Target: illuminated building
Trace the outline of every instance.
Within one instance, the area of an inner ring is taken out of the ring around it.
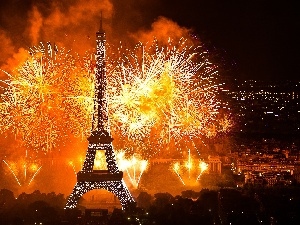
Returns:
[[[85,209],[85,216],[84,220],[85,224],[95,225],[99,225],[106,224],[108,223],[109,216],[108,218],[108,210],[106,209]]]
[[[279,82],[273,81],[268,82],[248,80],[247,81],[235,80],[232,86],[226,90],[223,91],[227,97],[233,113],[235,114],[235,121],[238,126],[235,126],[237,135],[246,134],[246,138],[255,137],[289,139],[295,139],[295,137],[299,136],[300,128],[300,106],[299,102],[300,98],[300,82],[290,81]]]
[[[117,196],[123,208],[127,208],[134,201],[123,179],[123,172],[118,169],[112,144],[113,139],[110,134],[108,116],[106,89],[107,81],[105,67],[105,41],[106,43],[105,33],[102,28],[102,19],[101,22],[100,29],[96,34],[97,49],[96,56],[95,95],[94,106],[93,125],[91,135],[88,139],[89,144],[82,170],[77,173],[77,182],[70,196],[67,201],[65,208],[75,208],[80,197],[84,194],[95,189],[104,189],[111,192],[116,196]],[[93,170],[96,153],[98,151],[105,151],[105,155],[107,166],[106,170]]]
[[[209,173],[221,173],[221,161],[219,156],[208,156],[208,162],[207,160],[208,168]]]

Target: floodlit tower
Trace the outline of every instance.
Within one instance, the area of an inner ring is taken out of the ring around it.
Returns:
[[[88,139],[89,142],[85,160],[83,166],[82,170],[77,173],[77,181],[72,193],[71,194],[68,199],[65,208],[75,208],[80,197],[89,191],[96,189],[104,189],[113,193],[119,199],[123,209],[125,209],[135,202],[123,180],[123,172],[118,169],[112,144],[113,139],[110,134],[108,116],[106,89],[107,84],[105,62],[105,44],[106,40],[105,33],[102,27],[102,14],[101,16],[100,28],[96,35],[96,42],[97,46],[96,53],[96,63],[94,107],[93,122],[91,135]],[[94,162],[97,151],[105,151],[105,154],[107,166],[107,170],[94,170]]]

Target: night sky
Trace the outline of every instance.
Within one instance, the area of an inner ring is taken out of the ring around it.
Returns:
[[[296,1],[286,1],[256,0],[247,1],[233,0],[226,1],[222,0],[187,0],[183,1],[167,0],[128,0],[124,1],[116,0],[93,0],[87,1],[79,0],[59,1],[27,0],[0,1],[0,36],[2,43],[0,50],[0,64],[4,64],[21,47],[25,48],[36,44],[40,41],[53,41],[63,44],[73,35],[76,40],[81,38],[77,36],[80,32],[88,37],[93,36],[98,25],[100,11],[104,11],[105,24],[111,26],[107,34],[115,39],[134,36],[133,34],[152,29],[153,23],[163,17],[198,36],[207,47],[214,50],[219,55],[217,60],[223,59],[233,78],[272,80],[299,79],[300,72],[298,63],[300,60],[298,34],[300,17],[299,8]],[[64,18],[57,19],[55,12],[59,12]],[[64,37],[61,32],[65,32]],[[34,28],[38,28],[37,32]]]

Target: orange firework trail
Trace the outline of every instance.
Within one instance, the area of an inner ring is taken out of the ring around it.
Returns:
[[[171,170],[175,173],[183,185],[198,185],[197,181],[198,181],[201,176],[208,168],[208,164],[198,159],[193,158],[189,149],[188,154],[188,159],[182,162],[176,161],[178,162],[173,163],[172,166]]]
[[[42,167],[38,162],[30,160],[25,157],[17,161],[11,161],[3,160],[9,171],[13,176],[16,181],[20,187],[27,185],[29,186],[39,172]]]
[[[121,151],[118,151],[116,155],[117,161],[119,166],[121,170],[126,171],[127,176],[128,176],[130,182],[134,188],[138,188],[141,178],[143,174],[147,169],[148,165],[148,160],[146,160],[142,159],[140,155],[136,154],[131,155],[131,156],[126,158],[125,156],[125,152]]]

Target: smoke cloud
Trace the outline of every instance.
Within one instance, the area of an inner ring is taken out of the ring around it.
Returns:
[[[181,27],[175,22],[167,18],[163,17],[159,17],[158,19],[154,21],[151,25],[151,29],[145,30],[147,29],[143,29],[131,34],[131,36],[136,42],[140,41],[146,43],[151,43],[155,38],[160,44],[164,45],[168,45],[168,40],[171,39],[176,42],[183,38],[189,38],[189,34],[190,30],[186,28],[182,27]]]
[[[40,37],[40,32],[43,25],[43,19],[41,14],[36,6],[34,6],[32,10],[32,11],[29,12],[30,15],[29,20],[29,26],[26,32],[30,38],[33,45],[37,45]]]
[[[177,40],[183,37],[189,38],[190,29],[179,26],[176,22],[169,19],[150,12],[151,7],[155,7],[159,5],[159,1],[154,1],[150,3],[146,1],[134,1],[96,0],[76,0],[62,1],[56,0],[49,2],[45,2],[41,0],[23,0],[19,7],[8,4],[2,4],[1,9],[0,29],[4,27],[5,29],[0,30],[0,35],[2,41],[2,45],[0,53],[0,66],[4,64],[11,57],[13,53],[18,53],[20,48],[26,49],[37,45],[41,42],[50,42],[83,55],[88,50],[95,49],[95,33],[99,28],[101,11],[103,16],[103,26],[107,34],[107,41],[111,44],[118,44],[120,41],[134,44],[138,42],[150,42],[155,38],[163,42],[169,39]]]
[[[11,40],[6,34],[4,31],[0,30],[0,38],[1,42],[0,49],[0,65],[5,63],[7,59],[11,57],[12,56],[14,52],[14,48],[13,44]],[[4,74],[2,73],[0,73],[0,79],[4,78]]]

